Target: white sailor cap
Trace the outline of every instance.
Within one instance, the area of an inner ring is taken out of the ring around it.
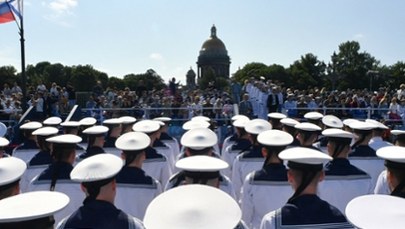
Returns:
[[[184,133],[180,140],[181,144],[186,147],[189,148],[197,150],[206,149],[204,148],[212,147],[217,144],[218,140],[217,135],[211,130],[207,128],[196,128],[188,131]]]
[[[146,133],[146,134],[155,132],[160,129],[160,125],[157,121],[149,120],[141,120],[133,125],[132,130],[133,128],[133,131]]]
[[[280,119],[280,120],[288,117],[285,115],[285,114],[277,112],[271,112],[273,113],[269,113],[267,116],[270,118],[275,119]]]
[[[358,120],[350,118],[343,120],[343,124],[347,126],[351,125],[349,124],[356,121],[358,121]]]
[[[70,134],[62,134],[64,135],[60,135],[52,137],[46,139],[47,142],[50,142],[56,144],[76,144],[81,142],[82,140],[82,138],[76,135]]]
[[[376,125],[369,122],[359,121],[354,121],[349,124],[349,127],[354,130],[371,130],[376,128]]]
[[[163,121],[153,120],[154,121],[158,123],[160,127],[166,126],[165,125],[165,123]]]
[[[129,132],[122,135],[117,139],[115,143],[115,147],[121,150],[126,151],[137,151],[142,150],[148,147],[149,146],[151,141],[149,136],[144,133],[140,132]]]
[[[214,172],[218,171],[223,170],[229,167],[228,163],[220,159],[211,156],[201,155],[197,155],[195,156],[190,156],[179,160],[175,163],[176,168],[186,171],[195,172]]]
[[[273,129],[272,128],[272,126],[269,122],[262,119],[255,119],[251,120],[245,124],[245,129],[248,133],[257,135],[264,131]]]
[[[43,122],[44,125],[53,125],[51,126],[59,125],[62,121],[63,120],[59,117],[50,117],[46,119]]]
[[[322,119],[324,116],[324,115],[318,112],[307,112],[304,116],[305,119],[316,120]]]
[[[52,191],[34,191],[20,194],[3,199],[0,202],[0,223],[14,223],[38,219],[50,216],[66,207],[69,202],[69,197],[65,194],[60,192]]]
[[[129,116],[123,116],[119,118],[121,120],[122,124],[130,124],[135,123],[137,119],[133,117]]]
[[[170,229],[188,228],[199,229],[214,229],[235,228],[241,219],[241,211],[237,202],[226,193],[219,189],[205,185],[193,184],[189,185],[185,185],[174,188],[167,191],[158,196],[151,202],[147,208],[144,219],[144,224],[147,229],[159,229],[163,228]]]
[[[9,145],[10,141],[9,143],[9,140],[3,137],[0,137],[0,147],[4,147]]]
[[[234,121],[240,118],[248,119],[249,121],[249,118],[247,116],[243,115],[235,115],[231,117],[231,121]]]
[[[57,128],[53,127],[43,127],[41,128],[40,128],[36,130],[32,133],[32,135],[47,136],[54,135],[58,133],[60,131]]]
[[[294,126],[296,129],[306,131],[320,131],[323,129],[317,125],[313,124],[314,123],[302,122],[304,123],[300,123]]]
[[[91,117],[88,117],[84,118],[79,121],[80,125],[84,126],[88,126],[95,125],[97,121],[95,118]]]
[[[300,123],[300,122],[294,119],[290,118],[284,118],[279,121],[284,125],[288,126],[293,127],[298,124]]]
[[[119,157],[112,154],[99,154],[85,159],[78,163],[70,173],[70,177],[73,181],[82,182],[91,182],[103,180],[111,178],[115,176],[120,171],[123,166],[123,160]]]
[[[377,229],[384,228],[403,228],[405,224],[405,199],[403,198],[387,195],[374,194],[370,195],[366,195],[357,197],[351,200],[347,205],[345,211],[348,221],[352,224],[357,228]]]
[[[232,125],[235,127],[240,128],[244,128],[246,125],[250,120],[249,118],[245,119],[246,118],[240,118],[238,119],[234,121],[233,121]]]
[[[14,157],[6,157],[8,158],[4,158],[0,159],[0,187],[3,186],[10,184],[18,180],[19,180],[26,170],[27,166],[25,162],[22,160],[18,158]]]
[[[397,146],[388,146],[378,149],[376,153],[378,157],[382,158],[388,161],[396,163],[404,164],[403,166],[400,166],[405,168],[405,151],[405,147]],[[388,166],[387,162],[386,165]]]
[[[190,120],[190,121],[185,122],[182,126],[183,129],[186,130],[191,130],[197,128],[208,128],[210,125],[211,124],[205,121]]]
[[[103,121],[103,125],[118,125],[122,124],[122,120],[118,118],[110,118],[112,119],[107,119]]]
[[[79,127],[81,125],[80,122],[76,121],[66,121],[64,122],[63,122],[60,124],[62,127],[71,128]]]
[[[40,122],[32,121],[33,122],[29,122],[24,124],[20,126],[20,129],[29,130],[34,130],[42,127],[42,124]]]
[[[109,128],[105,126],[99,125],[95,126],[93,126],[85,129],[82,133],[84,134],[91,135],[102,135],[108,132]]]
[[[169,117],[157,117],[152,120],[158,121],[165,122],[170,122],[172,119]]]
[[[333,158],[328,155],[317,150],[312,149],[304,147],[293,147],[282,151],[279,155],[279,159],[285,160],[289,162],[289,167],[291,166],[290,162],[312,166],[311,165],[317,166],[322,165],[327,162],[333,160],[331,159]]]
[[[343,122],[337,117],[333,115],[325,115],[322,119],[322,123],[328,127],[333,128],[342,128],[343,126]]]
[[[259,134],[257,139],[260,144],[268,146],[286,146],[292,143],[293,141],[293,137],[288,133],[283,131],[277,130],[268,130],[263,132],[262,132]]]
[[[196,121],[203,121],[210,122],[211,120],[211,119],[205,116],[194,116],[196,117],[192,117],[191,120]]]
[[[405,134],[405,130],[391,130],[391,134],[398,136],[399,135],[404,135]]]
[[[7,127],[4,123],[0,122],[0,137],[4,137],[7,132]]]
[[[371,119],[366,119],[365,121],[369,123],[373,124],[377,127],[374,128],[378,129],[382,129],[386,130],[390,128],[389,127],[378,121]]]
[[[322,131],[322,135],[327,137],[340,138],[348,138],[352,139],[356,137],[357,136],[352,133],[347,131],[345,131],[341,129],[334,128],[330,128],[328,129],[324,129],[326,130]]]

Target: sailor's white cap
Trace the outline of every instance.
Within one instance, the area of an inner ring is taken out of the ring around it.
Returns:
[[[29,130],[34,130],[42,127],[42,124],[40,122],[32,121],[33,122],[29,122],[24,124],[20,126],[20,129]]]
[[[322,129],[322,128],[312,123],[306,122],[302,122],[304,123],[300,123],[294,126],[296,129],[306,131],[321,131]]]
[[[9,140],[3,137],[0,137],[0,147],[4,147],[9,145],[10,141],[9,143]]]
[[[50,142],[56,144],[76,144],[81,142],[82,140],[82,138],[76,135],[70,134],[62,134],[64,135],[60,135],[52,137],[46,139],[47,142]]]
[[[61,210],[68,205],[69,201],[69,197],[65,194],[60,192],[52,191],[34,191],[20,194],[3,199],[0,202],[0,223],[9,223],[25,221],[42,218],[45,217],[50,216],[57,212]]]
[[[272,129],[272,125],[267,121],[262,119],[255,119],[251,120],[245,124],[245,129],[248,133],[257,135],[267,130],[271,130]]]
[[[152,120],[158,121],[165,122],[170,122],[172,119],[169,117],[157,117]]]
[[[405,164],[405,147],[397,146],[387,146],[379,149],[378,149],[376,153],[378,157],[382,158],[389,161]]]
[[[351,123],[357,121],[358,121],[358,120],[350,118],[346,119],[344,119],[343,122],[344,125],[349,126],[350,124]]]
[[[70,178],[74,181],[81,182],[91,182],[108,179],[114,177],[120,171],[123,166],[123,160],[119,157],[112,154],[98,154],[87,158],[79,162],[73,169],[70,174]]]
[[[79,121],[80,125],[87,126],[95,125],[97,121],[95,118],[91,117],[87,117],[85,118],[84,118]]]
[[[188,131],[184,133],[180,140],[181,144],[186,147],[197,150],[200,150],[205,148],[212,147],[217,144],[218,140],[217,135],[211,130],[207,128],[197,128]]]
[[[333,115],[325,115],[322,119],[322,123],[328,127],[335,128],[342,128],[343,126],[343,122],[337,117]]]
[[[104,134],[108,132],[109,128],[105,126],[97,125],[98,126],[93,126],[85,129],[82,133],[84,134],[91,135],[99,135]]]
[[[293,137],[288,133],[283,131],[277,130],[268,130],[263,132],[262,132],[259,134],[257,139],[260,144],[268,146],[286,146],[292,143],[293,141]]]
[[[219,189],[205,185],[192,184],[180,186],[169,190],[156,197],[149,205],[145,213],[144,222],[145,227],[149,229],[159,229],[163,228],[170,229],[188,228],[199,229],[214,229],[235,228],[241,219],[241,211],[236,201],[226,193]]]
[[[318,112],[307,112],[304,116],[305,119],[316,120],[322,119],[324,116],[324,115]]]
[[[136,151],[141,150],[147,148],[150,144],[151,141],[149,136],[147,134],[140,132],[129,132],[122,135],[117,139],[115,143],[115,147],[121,150],[128,151]]]
[[[189,130],[197,128],[208,128],[210,125],[211,124],[205,121],[204,121],[191,120],[186,122],[182,125],[182,128],[185,130]]]
[[[179,160],[175,163],[176,168],[186,171],[195,172],[214,172],[219,171],[225,169],[229,167],[228,163],[220,159],[211,156],[201,155],[197,155],[195,156],[190,156]]]
[[[18,158],[14,157],[6,157],[8,158],[4,158],[0,159],[0,186],[2,186],[13,183],[14,182],[21,178],[21,177],[24,173],[25,172],[27,167],[26,163],[22,160]]]
[[[300,123],[300,122],[294,119],[290,118],[284,118],[280,120],[281,123],[287,126],[293,127],[298,124]]]
[[[59,125],[62,121],[63,120],[59,117],[50,117],[46,119],[43,122],[44,125],[53,125],[51,126]]]
[[[349,222],[357,228],[373,229],[390,228],[403,228],[405,224],[405,199],[388,195],[384,195],[375,194],[371,195],[366,195],[357,197],[353,199],[347,204],[346,208],[345,213]]]
[[[297,163],[309,165],[317,165],[325,163],[332,160],[332,159],[333,158],[328,155],[317,150],[312,149],[304,147],[293,147],[282,151],[279,155],[279,158],[283,160],[290,161]]]
[[[192,117],[191,120],[196,121],[203,121],[210,122],[210,118],[209,118],[205,116],[194,116],[196,117]]]
[[[64,121],[66,122],[62,122],[60,125],[63,127],[72,127],[70,128],[79,127],[81,125],[80,122],[76,121]]]
[[[43,127],[41,128],[40,128],[36,130],[32,133],[32,135],[47,136],[54,135],[58,133],[60,131],[57,128],[53,127]]]
[[[348,138],[352,139],[356,137],[353,133],[339,129],[334,128],[330,128],[328,129],[324,129],[326,130],[322,131],[322,135],[326,136],[326,137],[343,138]]]
[[[122,124],[122,120],[118,118],[109,118],[111,119],[107,119],[103,121],[103,125],[118,125]]]
[[[349,127],[354,130],[371,130],[376,128],[376,125],[369,122],[359,121],[354,121],[349,124]]]
[[[7,132],[7,128],[5,124],[1,122],[0,123],[0,137],[4,137]]]
[[[235,115],[231,117],[231,120],[234,121],[240,118],[243,118],[249,120],[249,118],[247,116],[243,115]]]
[[[396,135],[396,136],[405,134],[405,130],[391,130],[391,132],[390,130],[391,134]]]
[[[267,116],[270,118],[275,119],[280,119],[280,120],[288,117],[285,115],[285,114],[277,112],[271,112],[273,113],[269,113]]]
[[[154,121],[158,123],[160,127],[162,127],[166,125],[163,121],[153,120]]]
[[[365,121],[369,123],[373,124],[377,127],[374,128],[382,129],[386,130],[390,128],[389,127],[378,121],[371,119],[366,119]]]
[[[155,132],[159,130],[160,129],[160,125],[157,121],[149,120],[141,120],[133,125],[133,128],[132,126],[133,131],[146,133],[146,134]]]
[[[129,116],[123,116],[119,118],[121,120],[122,124],[130,124],[135,123],[137,119],[133,117]]]
[[[232,122],[233,126],[234,126],[238,128],[244,128],[249,121],[250,121],[249,118],[245,119],[246,118],[240,118]]]

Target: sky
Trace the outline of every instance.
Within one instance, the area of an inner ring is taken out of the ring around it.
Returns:
[[[217,35],[225,44],[231,59],[231,74],[250,62],[260,62],[268,65],[277,64],[287,67],[306,53],[313,53],[318,59],[328,63],[333,52],[338,50],[339,43],[355,40],[361,44],[361,51],[368,52],[383,64],[391,65],[399,61],[405,61],[405,0],[228,0],[123,0],[117,1],[95,0],[24,0],[24,17],[26,64],[34,64],[43,61],[71,66],[89,64],[98,70],[120,78],[129,73],[143,73],[152,68],[166,81],[173,77],[185,84],[185,76],[190,67],[196,71],[196,63],[202,43],[210,37],[210,28],[214,23],[217,28]],[[0,66],[11,65],[21,71],[19,33],[15,22],[0,25]]]

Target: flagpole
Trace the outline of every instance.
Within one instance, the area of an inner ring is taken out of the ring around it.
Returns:
[[[21,86],[23,96],[22,97],[22,108],[24,112],[28,107],[27,106],[26,94],[27,96],[26,89],[27,88],[26,85],[27,81],[25,69],[25,43],[24,32],[23,21],[23,17],[21,17],[20,20],[19,32],[20,36],[21,56],[21,75],[22,79]]]

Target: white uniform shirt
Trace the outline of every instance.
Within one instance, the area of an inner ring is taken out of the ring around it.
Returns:
[[[387,179],[387,171],[385,170],[381,172],[377,180],[376,185],[374,190],[374,194],[385,194],[389,195],[391,192]]]
[[[376,151],[381,148],[388,146],[392,146],[392,144],[388,142],[383,140],[381,137],[375,137],[371,138],[369,142],[369,146]]]

